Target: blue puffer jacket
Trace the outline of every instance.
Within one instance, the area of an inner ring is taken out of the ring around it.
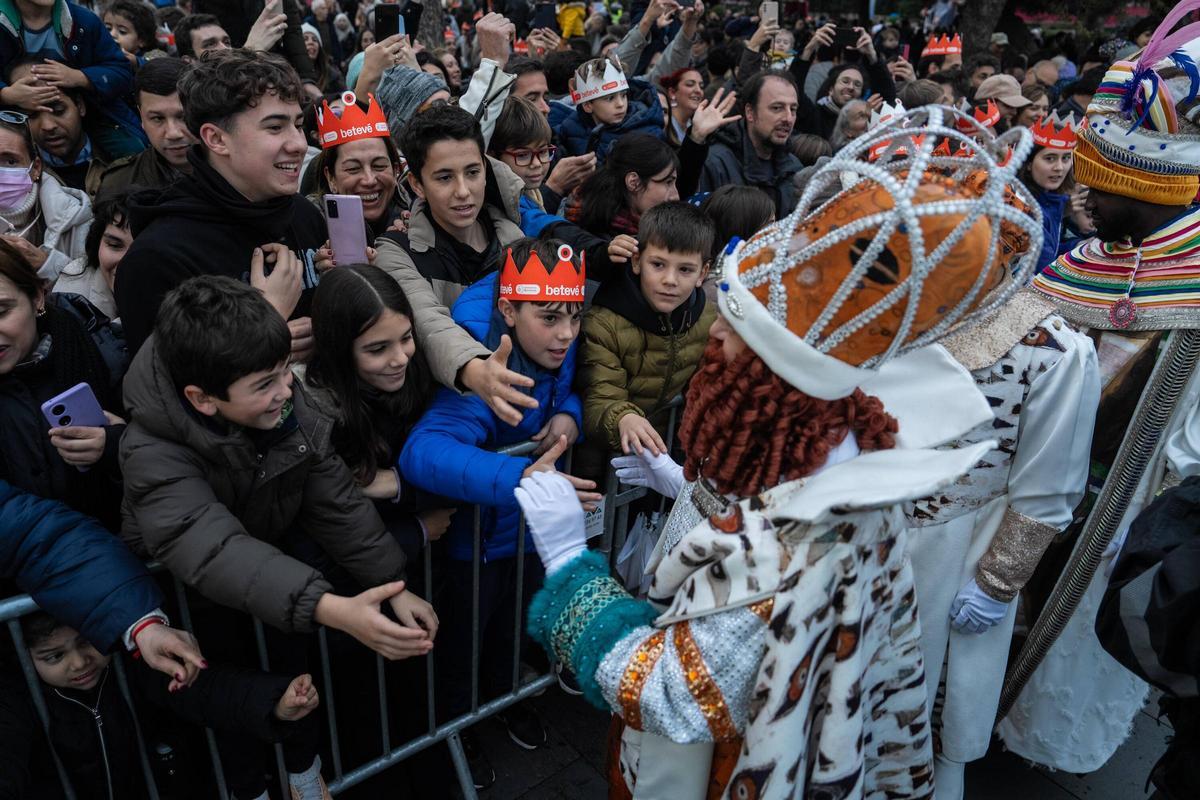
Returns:
[[[557,142],[567,151],[566,155],[580,155],[595,151],[597,158],[597,166],[602,165],[618,139],[629,133],[646,133],[662,138],[664,134],[664,112],[657,93],[648,82],[638,79],[629,79],[629,102],[625,118],[619,125],[597,124],[591,115],[585,112],[581,104],[577,106],[573,114],[567,115],[554,130]]]
[[[93,86],[86,96],[109,123],[116,126],[127,136],[134,137],[147,147],[148,140],[143,132],[136,112],[123,99],[133,91],[134,77],[131,65],[98,16],[90,10],[64,0],[56,0],[52,18],[67,66],[82,70]],[[0,0],[0,64],[9,64],[25,54],[21,16],[13,0]],[[0,89],[8,84],[0,79]]]
[[[94,520],[58,503],[19,490],[0,480],[0,588],[9,580],[33,596],[34,601],[56,619],[74,628],[103,653],[117,648],[128,626],[160,606],[163,600],[151,575],[123,543]]]
[[[1042,211],[1044,236],[1041,249],[1036,266],[1036,272],[1039,273],[1049,265],[1055,261],[1059,254],[1059,247],[1062,234],[1065,210],[1070,198],[1066,195],[1044,191],[1035,190],[1035,197]]]
[[[507,367],[535,379],[531,395],[539,401],[539,408],[525,411],[521,423],[516,428],[496,418],[485,402],[477,396],[464,396],[443,388],[409,435],[398,463],[405,478],[424,490],[480,507],[481,551],[484,562],[515,556],[520,510],[513,493],[532,459],[494,453],[495,449],[529,440],[556,414],[569,413],[582,431],[582,403],[572,389],[578,341],[569,348],[565,361],[555,374],[539,367],[519,352],[516,342]],[[502,335],[511,333],[495,309],[498,275],[494,273],[469,287],[452,308],[452,317],[476,339],[495,350]],[[448,535],[451,557],[470,561],[473,551],[473,514],[465,508],[454,515]],[[526,553],[536,552],[527,533]]]

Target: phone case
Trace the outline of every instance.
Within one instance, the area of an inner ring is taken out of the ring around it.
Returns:
[[[375,9],[374,31],[377,42],[395,35],[405,33],[404,21],[399,12],[399,6],[392,4],[378,4]]]
[[[86,383],[80,383],[40,405],[42,412],[51,427],[79,426],[84,427],[103,427],[109,423],[90,386]]]
[[[556,13],[556,5],[553,3],[537,3],[535,10],[535,15],[531,28],[535,29],[546,28],[558,33],[559,29]]]
[[[331,247],[333,251],[335,261],[339,264],[346,265],[360,263],[367,263],[367,249],[366,230],[360,197],[352,195],[337,195],[329,194],[324,196],[324,204]],[[336,204],[336,212],[331,207],[331,202]]]

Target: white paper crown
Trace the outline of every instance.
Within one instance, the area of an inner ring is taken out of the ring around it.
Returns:
[[[572,100],[577,104],[593,100],[623,91],[627,91],[629,87],[628,81],[615,55],[611,53],[608,58],[603,59],[604,65],[603,75],[597,75],[596,59],[586,62],[575,73],[575,86],[572,92]]]
[[[879,109],[872,111],[869,128],[874,129],[880,125],[885,124],[891,120],[906,113],[906,109],[901,101],[897,99],[894,104],[885,101]]]
[[[934,343],[953,329],[960,330],[994,311],[1030,278],[1042,243],[1041,209],[1016,174],[1034,146],[1029,129],[1017,126],[994,140],[981,145],[958,129],[958,124],[972,118],[947,107],[932,105],[909,111],[851,141],[814,174],[791,215],[767,227],[749,241],[734,241],[727,247],[717,297],[723,317],[780,378],[813,397],[830,400],[846,397],[866,382],[890,359]],[[953,308],[946,309],[936,325],[912,337],[912,325],[926,280],[980,219],[989,222],[990,239],[987,251],[979,254],[980,273],[969,293]],[[803,297],[790,297],[785,274],[803,269],[814,257],[838,243],[859,237],[870,241],[848,270],[840,286],[806,332],[792,332],[787,325],[789,302],[805,302]],[[818,199],[841,187],[846,171],[878,184],[890,194],[893,207],[849,221],[810,243],[794,235],[808,217],[824,208]],[[897,230],[906,231],[911,266],[909,275],[876,303],[836,329],[831,322]],[[895,306],[905,310],[887,351],[857,366],[838,360],[829,351]],[[1013,278],[977,305],[991,264],[1000,252],[1001,221],[1012,223],[1029,236],[1030,244],[1013,270]],[[985,171],[988,178],[981,196],[920,203],[915,198],[929,168],[954,171],[947,179],[956,183],[973,172]],[[924,241],[921,218],[940,215],[962,216],[950,235],[940,241]],[[903,147],[906,157],[885,163],[870,163],[863,158],[872,148],[890,140]],[[969,155],[955,159],[934,156],[934,147],[942,138],[969,148]],[[772,252],[771,260],[739,273],[739,265],[766,248]],[[1030,210],[1026,212],[1005,202],[1005,187],[1010,187]],[[764,305],[751,291],[767,284],[769,301]]]

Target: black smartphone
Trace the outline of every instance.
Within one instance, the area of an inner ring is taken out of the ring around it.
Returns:
[[[549,29],[557,33],[560,32],[556,14],[556,4],[539,2],[536,5],[533,21],[531,25],[531,29],[539,29],[544,28]]]
[[[854,27],[849,27],[837,26],[835,31],[833,46],[839,50],[844,49],[855,49],[859,38],[859,33]]]
[[[377,42],[381,42],[385,39],[402,33],[400,9],[399,5],[393,4],[377,4],[374,9],[374,32]]]

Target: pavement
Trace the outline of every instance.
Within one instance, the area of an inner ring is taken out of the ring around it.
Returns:
[[[478,725],[479,738],[497,773],[497,783],[480,794],[481,800],[553,800],[606,800],[608,784],[604,776],[604,745],[610,717],[590,706],[582,698],[570,696],[553,687],[531,703],[547,724],[549,743],[535,752],[524,751],[510,741],[502,724],[492,719]],[[968,767],[966,800],[1140,800],[1151,795],[1144,790],[1147,774],[1164,749],[1169,727],[1155,720],[1156,697],[1152,695],[1149,705],[1136,717],[1133,734],[1103,768],[1091,774],[1077,775],[1029,765],[994,742],[987,756]]]

